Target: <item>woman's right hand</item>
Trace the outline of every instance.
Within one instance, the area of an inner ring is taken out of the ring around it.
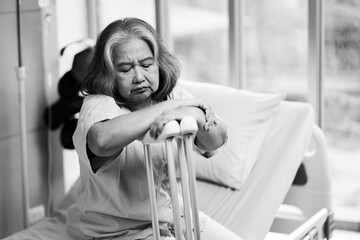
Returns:
[[[191,116],[195,118],[198,124],[199,129],[208,130],[214,125],[216,125],[218,119],[215,114],[210,107],[206,102],[200,99],[192,98],[193,99],[174,100],[177,101],[181,101],[180,106],[176,108],[164,111],[154,120],[150,127],[150,135],[155,138],[160,135],[162,131],[165,124],[173,120],[181,121],[185,116]]]
[[[204,112],[206,121],[206,123],[213,125],[211,123],[215,122],[216,118],[214,113],[211,108],[204,100],[196,98],[190,98],[188,99],[182,99],[181,107],[196,107],[200,109]]]

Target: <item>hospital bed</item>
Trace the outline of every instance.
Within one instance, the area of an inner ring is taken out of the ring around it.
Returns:
[[[334,223],[332,212],[331,185],[325,139],[321,129],[314,124],[313,110],[309,104],[305,103],[285,101],[283,94],[274,94],[256,93],[208,83],[193,82],[181,80],[180,85],[197,97],[205,99],[219,116],[227,122],[228,126],[229,139],[225,146],[214,156],[207,159],[195,153],[199,209],[227,227],[245,240],[316,239],[331,239]],[[82,181],[78,179],[64,198],[54,213],[29,228],[9,236],[5,240],[34,239],[67,239],[65,224],[68,206],[75,202],[82,189]]]

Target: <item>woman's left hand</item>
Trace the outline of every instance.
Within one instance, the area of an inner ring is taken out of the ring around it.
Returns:
[[[166,123],[167,123],[173,120],[181,121],[184,117],[189,116],[193,116],[196,120],[198,124],[199,129],[203,128],[205,130],[210,130],[213,126],[217,124],[217,118],[215,114],[211,109],[212,108],[208,108],[205,114],[202,109],[196,108],[190,108],[184,107],[182,108],[178,108],[165,111],[160,115],[156,118],[150,127],[150,135],[156,139],[161,133]]]

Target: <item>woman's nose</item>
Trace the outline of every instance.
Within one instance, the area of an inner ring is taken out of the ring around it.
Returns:
[[[145,79],[144,75],[140,66],[136,66],[134,67],[135,71],[134,80],[136,83],[144,81]]]

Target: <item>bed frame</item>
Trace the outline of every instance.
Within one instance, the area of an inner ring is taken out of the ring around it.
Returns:
[[[284,204],[280,207],[275,219],[271,227],[271,231],[288,235],[285,239],[291,240],[306,239],[329,239],[332,237],[334,228],[334,214],[332,208],[331,183],[329,163],[326,148],[326,140],[322,130],[314,124],[311,139],[307,152],[305,153],[302,165],[304,171],[298,171],[296,178],[285,199]],[[300,184],[295,182],[298,177],[306,180],[300,180]]]
[[[266,235],[265,240],[281,240],[285,239],[290,240],[314,240],[331,239],[334,228],[334,218],[332,209],[331,184],[329,171],[328,159],[326,153],[326,144],[324,136],[321,130],[318,126],[314,125],[312,131],[312,135],[309,147],[305,154],[300,168],[282,204],[275,215],[269,231]],[[214,186],[214,184],[200,181],[198,183],[200,209],[241,236],[242,231],[241,226],[230,223],[219,213],[223,208],[226,212],[229,207],[222,207],[231,201],[233,203],[239,201],[239,191],[230,189],[222,186]],[[206,199],[201,197],[205,192],[220,192],[209,202],[216,202],[215,204],[209,203]],[[216,198],[221,195],[225,195],[224,199]],[[240,211],[237,215],[245,212]],[[234,198],[229,201],[228,198]]]

